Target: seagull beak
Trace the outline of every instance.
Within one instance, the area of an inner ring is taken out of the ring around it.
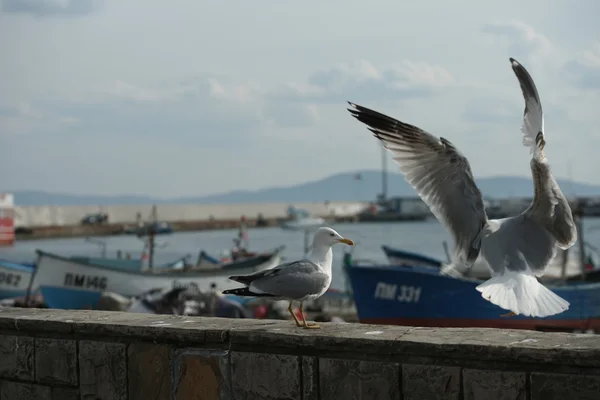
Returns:
[[[351,240],[346,238],[341,238],[343,239],[339,239],[338,242],[353,246],[354,244],[355,243]]]

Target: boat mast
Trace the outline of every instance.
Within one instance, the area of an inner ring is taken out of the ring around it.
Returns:
[[[387,155],[386,150],[384,146],[381,146],[382,156],[382,186],[381,201],[382,205],[386,203],[387,197]]]
[[[155,236],[157,224],[157,214],[156,205],[153,205],[151,215],[151,219],[150,226],[148,232],[148,268],[153,270],[153,263],[155,244]]]
[[[576,210],[574,214],[574,220],[578,234],[579,248],[579,253],[581,272],[581,280],[585,282],[586,276],[586,270],[585,265],[586,261],[585,256],[585,243],[584,239],[583,218],[584,215],[583,210],[583,202],[580,200],[576,200]]]

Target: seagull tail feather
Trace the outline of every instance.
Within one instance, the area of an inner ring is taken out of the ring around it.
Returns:
[[[520,273],[512,271],[505,271],[502,275],[494,277],[477,286],[476,289],[481,293],[483,298],[504,309],[509,310],[518,315],[533,317],[545,317],[561,313],[568,310],[570,304],[565,300],[547,288],[538,281],[535,276],[527,273]]]

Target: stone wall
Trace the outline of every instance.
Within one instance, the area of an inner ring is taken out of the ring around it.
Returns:
[[[567,400],[600,398],[600,336],[592,335],[485,329],[441,329],[377,326],[357,324],[324,324],[321,330],[300,329],[289,321],[219,319],[106,312],[17,309],[0,309],[0,400],[158,400],[231,399],[291,400],[480,399]]]
[[[99,206],[91,205],[89,206],[15,206],[15,225],[24,227],[43,226],[77,225],[86,215],[101,212],[107,213],[111,223],[136,223],[136,215],[139,211],[144,219],[148,219],[152,209],[152,205],[113,205]],[[211,216],[216,219],[238,219],[243,215],[253,219],[261,212],[264,218],[281,218],[286,217],[288,203],[252,203],[248,204],[157,204],[157,217],[164,222],[208,220]],[[354,202],[332,202],[327,204],[322,203],[298,203],[292,204],[299,209],[304,209],[316,216],[349,216],[354,215],[366,207],[368,203]]]

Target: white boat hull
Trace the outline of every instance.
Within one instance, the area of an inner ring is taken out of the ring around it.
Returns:
[[[58,289],[69,289],[96,292],[113,292],[125,296],[137,296],[152,289],[168,289],[176,287],[194,287],[201,291],[205,291],[210,289],[211,284],[216,283],[218,291],[238,287],[237,283],[229,280],[227,276],[248,274],[260,270],[271,268],[281,263],[281,257],[278,251],[264,262],[253,266],[233,269],[222,269],[218,268],[187,271],[150,271],[146,272],[130,271],[123,271],[107,268],[102,266],[75,262],[67,258],[43,252],[38,251],[37,270],[34,277],[33,288],[48,287]]]
[[[33,271],[32,270],[11,268],[11,267],[0,264],[0,299],[19,297],[26,295],[30,282]]]

